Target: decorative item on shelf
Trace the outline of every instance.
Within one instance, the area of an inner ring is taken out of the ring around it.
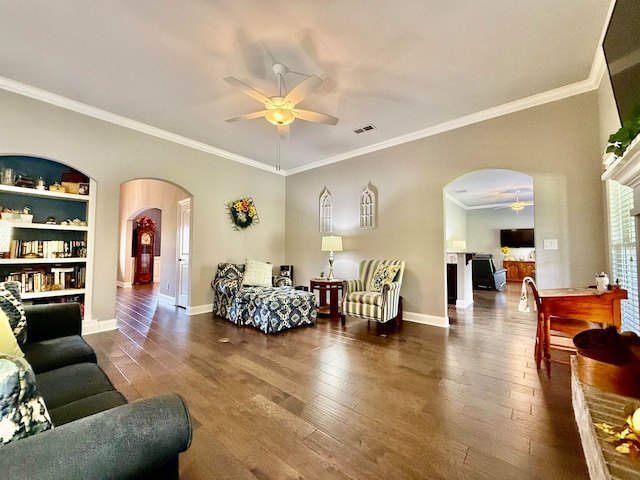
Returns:
[[[59,182],[55,182],[54,184],[49,187],[49,191],[54,192],[62,193],[66,193],[66,188],[58,183]]]
[[[90,190],[89,183],[87,183],[81,182],[80,184],[79,182],[78,194],[83,195],[89,195]]]
[[[0,178],[2,185],[14,185],[14,178],[13,169],[10,167],[4,167],[1,172],[1,178]]]
[[[56,218],[52,216],[48,216],[50,217],[47,217],[46,224],[51,225],[55,225],[56,223]]]
[[[10,250],[12,230],[12,226],[11,222],[4,220],[0,220],[0,258],[6,257]]]
[[[334,251],[343,251],[342,240],[341,236],[326,236],[322,237],[321,251],[329,251],[329,263],[330,267],[329,274],[326,280],[334,280],[333,271],[333,267],[334,259],[333,255]]]
[[[508,254],[510,250],[510,248],[505,246],[503,247],[501,247],[500,250],[503,254],[504,255],[504,259],[507,260],[509,259]]]
[[[61,184],[65,189],[67,193],[76,194],[80,193],[79,192],[79,183],[75,182],[68,182],[62,181]]]
[[[15,186],[25,188],[35,188],[35,182],[32,177],[31,177],[24,175],[18,175],[16,179],[15,180]]]
[[[20,210],[13,210],[4,208],[0,215],[2,219],[7,221],[19,223],[32,223],[33,216],[30,212],[30,208],[27,206]]]
[[[627,123],[616,132],[609,137],[608,142],[609,144],[606,150],[606,153],[614,153],[617,157],[622,157],[629,146],[640,133],[640,105],[637,105],[633,110]]]
[[[153,219],[146,217],[142,216],[144,217],[141,217],[136,220],[136,224],[137,228],[150,228],[155,229],[156,225],[156,223]]]
[[[46,190],[46,185],[43,178],[41,177],[40,176],[36,182],[36,186],[34,187],[38,190]]]
[[[251,197],[245,197],[236,201],[230,202],[225,205],[228,210],[230,215],[230,219],[234,226],[234,230],[240,230],[259,223],[258,214]]]

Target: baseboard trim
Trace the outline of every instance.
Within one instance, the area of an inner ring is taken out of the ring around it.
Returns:
[[[125,288],[132,288],[132,284],[131,282],[127,282],[117,281],[116,284],[118,287]]]
[[[473,304],[473,300],[463,301],[465,300],[458,300],[460,299],[456,300],[455,308],[458,308],[465,309],[472,305]]]
[[[176,305],[175,298],[175,297],[163,294],[158,294],[157,297],[158,301],[167,304],[174,306]]]
[[[449,328],[449,321],[448,317],[441,317],[437,316],[405,311],[403,314],[403,321],[407,321],[415,323],[440,327],[445,328]]]
[[[82,334],[87,335],[106,331],[115,330],[117,329],[117,319],[113,319],[100,321],[94,320],[83,320],[82,325]]]
[[[206,304],[204,305],[197,306],[191,307],[186,307],[186,314],[191,316],[192,315],[202,314],[207,313],[213,312],[213,304]]]

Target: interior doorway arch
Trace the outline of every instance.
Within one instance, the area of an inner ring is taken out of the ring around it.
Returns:
[[[470,172],[455,179],[444,187],[445,203],[445,239],[447,262],[453,261],[453,253],[465,253],[465,258],[477,253],[492,254],[497,269],[502,268],[504,255],[501,249],[500,230],[534,228],[534,184],[533,177],[525,173],[507,169],[483,169]],[[518,247],[510,249],[507,255],[517,261],[535,261],[535,247]],[[466,302],[467,307],[472,303],[472,299]]]
[[[184,234],[188,235],[186,242],[190,241],[191,231],[183,232],[179,237],[179,206],[180,202],[191,199],[189,192],[170,182],[157,179],[135,179],[120,184],[120,201],[119,224],[120,230],[118,260],[118,271],[117,286],[129,289],[133,283],[133,275],[134,261],[132,255],[133,235],[136,225],[136,219],[149,212],[159,211],[159,218],[155,220],[159,228],[158,235],[161,239],[159,252],[155,252],[157,268],[161,271],[159,275],[154,275],[154,282],[158,292],[158,299],[173,305],[178,305],[178,249],[179,239],[184,242]]]

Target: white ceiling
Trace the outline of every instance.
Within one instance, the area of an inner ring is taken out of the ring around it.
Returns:
[[[236,159],[271,169],[275,162],[277,129],[262,118],[238,123],[225,123],[225,119],[262,109],[259,103],[222,80],[232,75],[269,96],[277,94],[277,80],[270,68],[278,61],[293,71],[319,75],[325,82],[298,106],[340,118],[336,127],[297,120],[291,125],[291,136],[281,146],[282,170],[292,173],[441,130],[487,110],[588,80],[610,11],[611,0],[323,0],[225,0],[63,0],[0,0],[0,84],[4,88],[45,98],[51,93],[50,101],[83,111],[76,101],[98,110],[86,111],[118,122],[127,119],[173,134]],[[287,90],[306,77],[289,73],[285,78]],[[371,123],[375,129],[357,136],[352,130]]]

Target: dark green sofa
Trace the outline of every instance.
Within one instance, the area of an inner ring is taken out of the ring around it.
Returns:
[[[185,401],[178,395],[169,395],[128,403],[97,364],[95,352],[80,335],[82,322],[79,304],[62,303],[49,305],[25,306],[27,318],[27,342],[22,349],[35,374],[37,388],[49,412],[55,428],[0,446],[0,471],[3,478],[20,479],[134,479],[138,478],[161,479],[178,479],[178,455],[190,446],[192,432],[191,419]]]

